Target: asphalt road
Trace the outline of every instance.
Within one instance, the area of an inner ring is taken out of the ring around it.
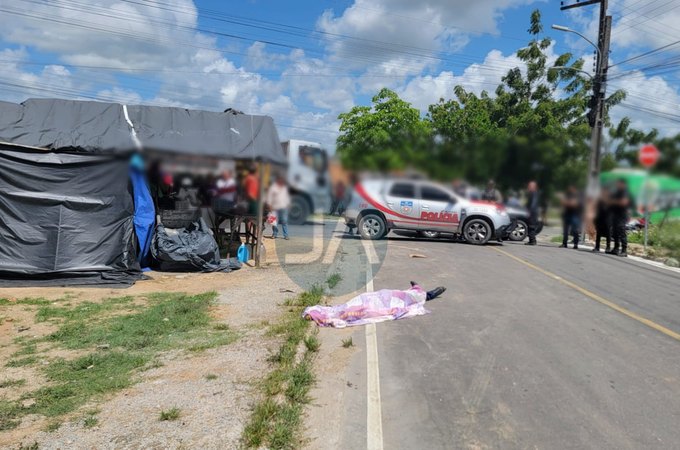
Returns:
[[[449,289],[441,298],[428,303],[429,315],[377,325],[377,361],[366,363],[371,346],[363,327],[355,329],[355,342],[361,342],[364,348],[346,368],[346,380],[357,388],[345,391],[345,410],[339,413],[341,448],[365,448],[404,449],[565,448],[621,449],[680,448],[680,334],[680,274],[625,259],[559,248],[554,243],[531,247],[510,243],[483,247],[390,236],[383,264],[372,264],[374,288],[405,288],[411,279],[428,288],[443,284]],[[359,279],[369,260],[364,256],[353,263]],[[356,241],[348,240],[342,253],[349,254],[360,247]],[[374,374],[379,381],[378,401],[369,384]],[[411,258],[414,253],[424,254],[427,258]]]

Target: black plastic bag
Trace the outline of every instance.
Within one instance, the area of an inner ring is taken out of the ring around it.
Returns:
[[[174,229],[165,227],[162,223],[158,223],[151,248],[152,254],[160,271],[170,271],[193,272],[197,271],[208,272],[220,271],[225,272],[240,268],[240,264],[235,261],[220,261],[219,247],[205,221],[201,218],[187,227]]]

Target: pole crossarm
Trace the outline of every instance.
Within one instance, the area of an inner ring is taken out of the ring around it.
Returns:
[[[584,1],[576,0],[576,3],[569,4],[565,5],[565,1],[563,1],[562,0],[560,9],[565,10],[580,7],[589,5],[599,3],[602,1],[600,0],[586,0]]]

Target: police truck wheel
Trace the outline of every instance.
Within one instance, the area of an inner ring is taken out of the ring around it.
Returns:
[[[310,213],[310,209],[309,205],[307,201],[304,197],[298,195],[294,195],[291,200],[291,204],[289,210],[289,215],[288,219],[290,225],[301,225],[305,223]]]
[[[359,235],[364,239],[372,240],[376,240],[380,239],[387,234],[386,224],[383,218],[376,214],[367,214],[362,216],[358,224]]]
[[[485,221],[481,219],[472,219],[467,221],[464,227],[463,235],[467,243],[478,245],[482,245],[487,243],[491,237],[492,233],[490,225]]]
[[[522,220],[517,220],[517,224],[514,230],[509,234],[509,240],[517,242],[522,241],[527,237],[528,231],[528,226],[526,222]]]

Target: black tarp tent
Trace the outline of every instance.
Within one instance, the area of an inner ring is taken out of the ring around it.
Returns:
[[[170,153],[229,159],[254,160],[284,165],[286,161],[273,121],[270,117],[249,115],[231,111],[213,112],[179,108],[51,99],[31,99],[21,104],[0,102],[0,285],[23,284],[100,284],[105,283],[130,284],[140,277],[140,270],[134,253],[133,198],[129,181],[126,155],[138,148]]]

